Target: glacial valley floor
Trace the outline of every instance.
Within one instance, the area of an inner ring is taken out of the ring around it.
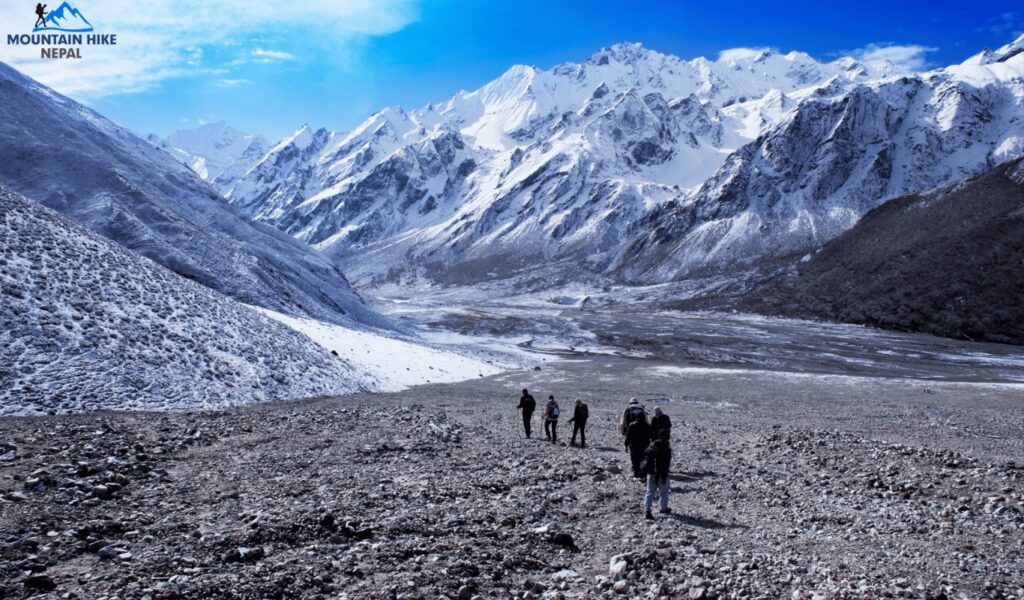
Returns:
[[[420,386],[403,392],[183,413],[115,413],[0,419],[0,597],[111,598],[742,598],[1024,598],[1024,386],[683,366],[659,360],[585,355],[463,383]],[[630,395],[661,404],[673,421],[672,514],[643,520],[640,483],[631,476],[616,425]],[[553,393],[563,407],[558,444],[545,443],[537,414],[529,441],[517,433],[515,403],[523,386],[542,401]],[[592,408],[586,449],[567,446],[572,400],[580,397]]]

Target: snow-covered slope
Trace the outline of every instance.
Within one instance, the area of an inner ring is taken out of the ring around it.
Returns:
[[[862,63],[848,57],[824,64],[803,53],[753,49],[729,50],[715,60],[682,60],[629,44],[601,50],[581,64],[563,64],[546,71],[518,65],[480,89],[411,112],[392,107],[378,112],[347,135],[304,127],[276,146],[226,193],[230,201],[250,214],[318,247],[362,283],[404,280],[411,275],[426,275],[443,282],[474,283],[526,272],[540,285],[609,277],[636,283],[656,283],[792,257],[817,247],[853,225],[862,214],[886,200],[982,173],[1024,152],[1024,36],[1006,47],[974,56],[962,64],[923,73],[902,73],[890,63]]]
[[[986,172],[1004,161],[1024,155],[1024,54],[1019,53],[1024,38],[995,52],[986,52],[958,65],[926,73],[852,85],[823,87],[802,101],[778,124],[736,152],[698,190],[646,217],[641,235],[620,255],[617,266],[628,279],[648,282],[669,280],[702,269],[739,265],[796,255],[817,247],[854,225],[865,212],[892,198],[929,189]]]
[[[27,78],[4,64],[0,68],[0,185],[54,209],[178,273],[242,301],[291,314],[348,323],[384,324],[384,320],[364,304],[337,267],[306,245],[271,227],[248,220],[190,170],[166,153],[88,109]]]
[[[414,385],[462,381],[499,373],[505,365],[498,366],[494,362],[455,352],[447,348],[441,349],[404,339],[383,336],[368,332],[358,331],[318,321],[293,317],[265,309],[257,309],[262,313],[300,332],[333,353],[352,364],[359,372],[373,378],[375,391],[388,392],[400,391]]]
[[[228,191],[240,177],[262,158],[271,147],[270,143],[260,135],[243,133],[233,128],[224,121],[202,125],[196,128],[174,132],[165,139],[152,135],[148,136],[148,140],[171,154],[187,165],[203,179],[222,192]]]
[[[489,278],[514,268],[561,260],[574,264],[585,257],[599,270],[635,235],[635,224],[659,207],[682,198],[716,171],[731,153],[782,119],[818,87],[871,81],[897,72],[891,63],[860,63],[848,58],[824,64],[803,53],[742,49],[726,52],[717,60],[683,60],[634,45],[619,45],[600,51],[581,64],[567,63],[546,71],[518,65],[484,87],[411,112],[396,108],[381,110],[347,135],[303,128],[276,146],[225,194],[233,204],[340,259],[345,267],[369,278],[426,270],[467,280]]]
[[[25,414],[106,409],[186,409],[219,407],[274,399],[281,400],[376,389],[377,380],[288,327],[203,286],[183,278],[40,205],[0,189],[0,414]]]

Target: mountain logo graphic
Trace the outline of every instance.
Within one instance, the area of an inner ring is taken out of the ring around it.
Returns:
[[[45,4],[38,3],[36,9],[37,20],[33,32],[57,31],[68,32],[90,32],[94,30],[92,25],[78,9],[72,6],[69,2],[65,1],[54,10],[47,12]]]

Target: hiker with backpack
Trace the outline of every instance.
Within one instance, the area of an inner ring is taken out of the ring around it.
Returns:
[[[651,428],[655,437],[657,437],[658,432],[664,429],[671,431],[671,421],[668,415],[664,413],[661,407],[655,407],[653,410],[653,416],[651,420]]]
[[[627,452],[629,453],[634,476],[643,479],[645,475],[641,467],[645,452],[651,440],[651,430],[647,418],[646,412],[637,398],[632,398],[623,414],[620,424],[620,431],[624,436],[624,444]]]
[[[669,500],[669,472],[672,455],[670,444],[670,429],[660,429],[654,439],[644,452],[643,469],[646,476],[646,491],[643,502],[645,513],[645,519],[653,520],[652,509],[655,493],[660,497],[660,513],[667,514],[672,510],[668,507]]]
[[[580,436],[580,448],[586,448],[586,441],[585,430],[587,421],[589,417],[589,409],[586,403],[579,399],[577,399],[574,409],[573,417],[569,421],[573,426],[571,441],[571,445],[575,446],[577,432]]]
[[[550,395],[544,411],[545,434],[547,439],[551,439],[552,443],[557,443],[557,426],[560,409],[553,395]]]
[[[528,390],[524,387],[517,409],[522,411],[522,419],[526,437],[528,440],[531,436],[532,415],[536,407],[536,402],[532,395],[529,394]]]

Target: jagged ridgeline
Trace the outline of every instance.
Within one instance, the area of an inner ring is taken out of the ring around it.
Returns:
[[[1024,37],[1003,48],[981,53],[960,64],[924,73],[907,73],[891,63],[843,58],[826,64],[800,52],[740,49],[725,52],[716,60],[683,60],[630,44],[603,49],[581,63],[566,63],[545,71],[517,65],[486,86],[412,111],[388,107],[345,134],[303,127],[243,169],[236,165],[211,180],[234,205],[335,257],[360,284],[422,274],[441,282],[476,283],[544,269],[547,274],[533,286],[606,276],[628,283],[662,282],[747,268],[803,255],[852,226],[864,213],[890,199],[977,175],[1024,153]]]

